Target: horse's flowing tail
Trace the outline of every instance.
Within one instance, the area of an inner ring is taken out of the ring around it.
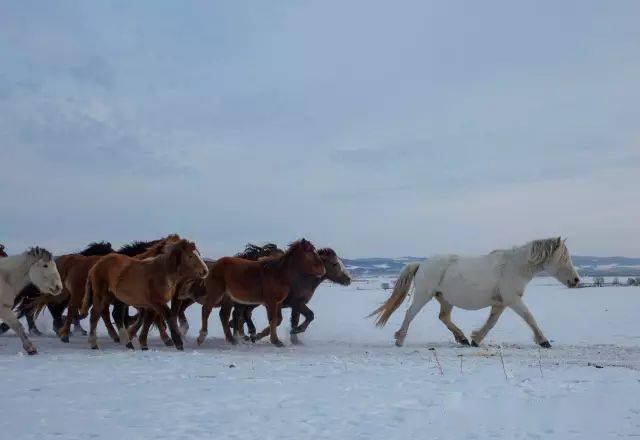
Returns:
[[[90,306],[91,307],[93,300],[93,290],[91,278],[91,272],[87,278],[85,286],[85,293],[81,307],[78,313],[78,317],[83,320],[88,314]]]
[[[385,325],[391,316],[398,308],[406,298],[410,290],[411,284],[420,265],[420,263],[412,263],[405,266],[396,282],[392,293],[388,300],[367,317],[371,317],[377,314],[376,325],[381,327]]]

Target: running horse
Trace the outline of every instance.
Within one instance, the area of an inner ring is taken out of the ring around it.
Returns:
[[[559,237],[531,241],[524,245],[503,250],[497,250],[485,255],[473,257],[465,257],[454,255],[444,255],[431,258],[420,263],[409,263],[402,271],[388,300],[368,316],[377,316],[376,324],[383,327],[408,295],[412,282],[415,288],[412,304],[407,310],[401,327],[395,334],[396,346],[402,346],[411,322],[428,301],[435,297],[440,304],[440,319],[452,333],[456,341],[463,345],[470,345],[464,334],[451,320],[451,311],[455,306],[468,310],[475,310],[490,307],[490,313],[485,325],[471,334],[471,346],[478,346],[494,326],[507,306],[518,314],[532,330],[535,342],[543,348],[551,348],[551,344],[522,300],[526,287],[536,274],[545,271],[569,288],[577,287],[580,281],[578,273],[572,262],[571,256],[564,240]]]
[[[235,257],[224,257],[210,264],[209,276],[205,279],[202,314],[202,326],[198,340],[199,345],[203,343],[207,334],[209,314],[215,305],[222,304],[220,314],[226,340],[235,342],[230,330],[229,319],[233,302],[252,305],[265,305],[267,312],[271,343],[280,347],[284,345],[278,338],[277,329],[282,320],[281,305],[289,294],[293,284],[300,275],[310,275],[319,278],[325,276],[326,270],[313,244],[304,238],[291,244],[283,255],[252,261]],[[178,298],[175,310],[179,310],[180,306]]]
[[[164,252],[152,258],[139,259],[117,254],[111,254],[101,258],[89,271],[81,313],[86,314],[92,301],[94,306],[91,311],[89,341],[91,348],[97,349],[96,328],[100,317],[108,320],[108,304],[116,302],[152,311],[145,314],[144,329],[148,330],[157,314],[168,324],[175,347],[179,350],[184,349],[175,318],[171,316],[171,312],[166,303],[172,298],[177,284],[186,279],[207,276],[208,270],[194,243],[183,239],[167,245]],[[120,314],[116,324],[122,337],[128,339],[128,333],[125,328],[124,315]],[[146,340],[140,341],[142,348],[146,349]],[[127,339],[127,348],[133,348],[131,341]]]

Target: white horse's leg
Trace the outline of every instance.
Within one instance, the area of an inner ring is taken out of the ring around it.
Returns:
[[[482,341],[486,336],[490,330],[494,327],[505,308],[505,306],[499,305],[495,305],[491,307],[490,314],[486,322],[479,330],[473,331],[471,335],[472,339],[471,345],[477,347]]]
[[[29,339],[26,333],[24,328],[11,309],[11,308],[3,304],[0,304],[0,320],[4,321],[18,336],[21,340],[24,348],[28,354],[32,355],[37,353],[37,350]]]
[[[452,322],[451,318],[451,314],[453,307],[450,303],[445,300],[441,295],[434,295],[440,304],[441,308],[440,309],[439,318],[451,332],[452,332],[457,343],[464,345],[469,345],[469,341],[461,330]]]
[[[521,299],[519,299],[508,307],[510,307],[513,310],[529,325],[532,330],[534,334],[534,338],[535,342],[545,348],[551,348],[551,345],[538,326],[536,321],[525,304],[523,303]]]
[[[400,329],[395,333],[396,345],[400,347],[404,342],[410,324],[417,314],[433,296],[433,293],[423,289],[419,290],[416,288],[411,306],[408,309]]]

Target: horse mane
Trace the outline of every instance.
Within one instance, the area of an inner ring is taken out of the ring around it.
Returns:
[[[532,265],[538,266],[543,264],[549,260],[559,249],[562,251],[558,256],[558,261],[563,262],[569,260],[569,252],[566,246],[559,236],[558,238],[554,238],[534,240],[529,243],[530,248],[529,261]]]
[[[2,244],[0,244],[0,256],[2,257],[6,257],[7,255],[5,251],[5,246]]]
[[[32,247],[27,250],[26,255],[36,261],[41,259],[45,261],[51,261],[53,257],[51,253],[47,250],[36,246],[37,247]]]
[[[151,241],[134,241],[128,244],[122,246],[117,252],[117,253],[131,257],[135,256],[144,252],[152,246],[159,242],[161,240],[155,240]]]
[[[236,254],[235,257],[256,261],[261,258],[271,256],[275,252],[281,250],[273,243],[268,243],[262,246],[260,246],[250,243],[248,243],[245,248],[242,252]]]
[[[177,234],[171,234],[166,237],[158,240],[157,240],[143,252],[135,255],[133,255],[137,258],[142,259],[154,257],[159,255],[165,253],[165,246],[168,244],[178,243],[181,241],[185,241]]]
[[[289,244],[287,250],[281,255],[271,258],[265,258],[260,260],[261,265],[264,269],[268,269],[277,270],[283,267],[286,262],[290,259],[293,254],[304,247],[310,246],[310,249],[315,250],[312,243],[303,238],[299,240],[293,242]]]
[[[325,256],[330,258],[335,256],[336,258],[337,256],[337,255],[335,251],[331,248],[327,248],[322,248],[317,250],[317,253],[321,256]]]
[[[92,242],[82,251],[78,254],[85,256],[106,255],[114,252],[111,243],[103,241],[99,242]]]

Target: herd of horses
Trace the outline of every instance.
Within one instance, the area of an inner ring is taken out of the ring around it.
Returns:
[[[90,348],[97,349],[96,328],[101,319],[113,341],[134,349],[132,339],[137,336],[142,351],[148,349],[147,340],[151,325],[156,325],[165,344],[183,350],[182,338],[190,328],[184,311],[196,302],[202,305],[202,324],[197,343],[204,343],[208,330],[208,318],[214,308],[220,308],[219,314],[226,341],[235,345],[240,337],[253,342],[268,336],[274,345],[283,346],[276,331],[282,320],[282,308],[291,308],[291,342],[298,343],[297,334],[304,332],[315,316],[307,304],[317,288],[325,279],[348,286],[351,281],[350,273],[332,248],[317,249],[310,241],[303,239],[293,242],[284,250],[271,243],[261,246],[248,244],[244,251],[232,257],[224,257],[214,261],[203,259],[194,243],[175,234],[153,241],[137,241],[114,250],[109,242],[94,242],[82,251],[53,258],[49,252],[41,248],[33,248],[24,253],[9,257],[0,244],[0,321],[0,334],[12,328],[20,338],[27,353],[33,354],[37,352],[18,318],[26,318],[31,336],[41,334],[35,324],[35,318],[47,307],[53,318],[54,330],[63,342],[69,342],[72,324],[75,331],[87,335],[79,322],[89,315],[90,328],[88,332]],[[258,334],[252,319],[252,310],[262,304],[267,310],[268,326]],[[306,320],[299,324],[301,314]],[[137,312],[130,316],[130,308]],[[245,335],[245,324],[250,335]]]
[[[63,342],[69,342],[70,326],[85,334],[79,320],[90,315],[89,345],[97,350],[96,328],[101,318],[112,340],[133,349],[132,339],[137,336],[141,349],[147,349],[148,333],[152,325],[156,325],[165,344],[183,350],[182,338],[189,328],[185,310],[196,302],[202,305],[202,326],[196,343],[203,344],[207,336],[209,315],[214,308],[218,308],[225,339],[234,345],[240,337],[253,341],[269,336],[272,344],[282,346],[277,330],[282,321],[282,308],[291,308],[291,341],[296,344],[298,334],[304,332],[315,317],[308,305],[317,287],[325,280],[349,286],[352,278],[341,260],[331,248],[318,249],[306,239],[295,240],[285,251],[272,244],[262,246],[248,245],[242,253],[212,261],[203,259],[194,243],[174,234],[155,241],[131,243],[115,251],[107,242],[92,243],[83,252],[54,257],[47,250],[35,247],[19,255],[8,256],[0,244],[0,290],[0,333],[13,328],[29,355],[36,351],[18,318],[26,317],[30,334],[38,334],[34,319],[46,306],[53,317],[54,329]],[[578,286],[580,279],[564,240],[558,237],[531,241],[521,246],[493,251],[485,255],[473,257],[442,255],[406,265],[396,282],[391,296],[369,316],[377,316],[376,324],[383,326],[409,295],[410,287],[414,286],[413,300],[395,337],[397,346],[403,346],[410,323],[427,302],[434,298],[440,303],[439,317],[459,344],[478,346],[507,307],[518,314],[532,330],[535,342],[546,349],[552,347],[523,300],[526,285],[543,270],[569,288]],[[451,320],[453,307],[469,310],[491,308],[486,324],[471,334],[471,342]],[[268,326],[258,333],[252,319],[252,309],[261,305],[267,309]],[[128,311],[131,307],[137,310],[132,316]],[[306,319],[300,324],[300,315]]]

